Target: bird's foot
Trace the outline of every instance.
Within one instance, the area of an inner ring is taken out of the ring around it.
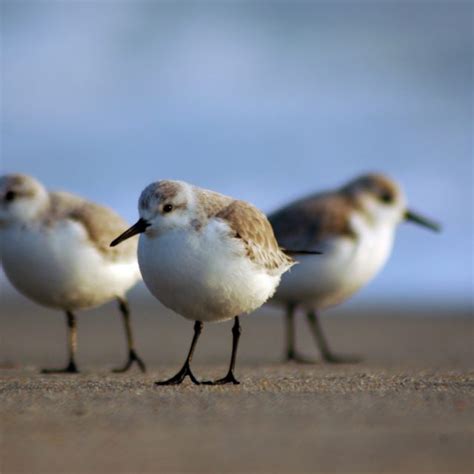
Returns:
[[[182,383],[187,376],[188,376],[194,384],[199,385],[200,383],[193,374],[191,370],[188,362],[186,362],[180,371],[174,376],[169,379],[162,381],[158,381],[154,384],[159,386],[174,385],[178,385]]]
[[[133,364],[135,362],[136,362],[142,372],[145,373],[146,371],[146,367],[143,361],[137,354],[133,348],[129,352],[128,360],[124,366],[120,368],[115,369],[111,372],[118,373],[123,373],[129,370]]]
[[[201,382],[202,384],[207,385],[219,385],[232,384],[236,385],[240,384],[240,383],[235,377],[232,371],[229,371],[226,376],[220,379],[213,381],[205,381]]]
[[[362,361],[363,359],[362,357],[355,355],[339,355],[331,353],[326,353],[322,355],[323,359],[323,361],[328,363],[335,364],[349,364],[358,363]]]
[[[317,361],[313,359],[308,358],[295,351],[289,351],[286,356],[286,362],[293,362],[303,364],[315,364]]]
[[[43,369],[42,368],[41,373],[46,374],[61,374],[59,373],[68,374],[75,374],[79,373],[79,371],[75,363],[76,362],[70,361],[68,365],[64,368],[60,369]]]

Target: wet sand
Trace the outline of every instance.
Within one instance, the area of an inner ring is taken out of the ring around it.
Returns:
[[[299,365],[282,363],[283,321],[274,310],[266,308],[254,316],[242,318],[243,332],[237,370],[242,385],[219,387],[192,386],[189,382],[179,387],[153,387],[153,381],[173,375],[181,365],[192,336],[192,324],[149,302],[145,304],[132,300],[138,349],[150,368],[145,376],[136,369],[126,375],[111,374],[109,369],[124,362],[125,350],[120,318],[113,304],[79,316],[79,364],[84,373],[77,376],[41,375],[38,368],[59,366],[65,362],[65,329],[62,315],[21,300],[3,306],[0,318],[0,419],[1,429],[0,472],[217,472],[263,472],[267,473],[326,472],[473,472],[474,420],[473,321],[467,311],[453,311],[449,318],[433,310],[371,310],[362,315],[357,307],[330,313],[322,320],[333,348],[364,356],[364,362],[352,365]],[[206,326],[192,367],[199,378],[223,376],[230,352],[231,323]],[[302,317],[298,322],[299,346],[308,356],[318,357]]]

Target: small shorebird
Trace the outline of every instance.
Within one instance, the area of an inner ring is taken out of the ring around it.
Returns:
[[[77,344],[77,331],[75,311],[99,306],[113,299],[117,299],[124,323],[128,347],[128,361],[118,372],[127,371],[135,361],[143,372],[146,367],[134,348],[130,320],[130,314],[125,294],[140,278],[136,255],[137,239],[133,239],[120,249],[110,249],[108,243],[113,236],[127,228],[126,222],[110,209],[65,192],[48,192],[41,183],[29,176],[18,174],[11,174],[0,177],[0,256],[5,273],[14,287],[27,297],[40,304],[65,311],[68,330],[69,364],[63,369],[44,369],[43,373],[78,372],[75,360]]]
[[[189,376],[193,383],[216,384],[239,383],[233,375],[240,333],[239,314],[252,312],[273,295],[283,273],[296,262],[279,248],[272,229],[265,215],[249,203],[194,186],[184,182],[163,180],[152,184],[145,188],[139,199],[139,219],[135,225],[115,239],[110,245],[114,246],[139,233],[138,261],[144,281],[148,288],[164,305],[188,319],[195,321],[192,343],[183,367],[173,378],[155,383],[159,385],[177,385]],[[192,373],[190,365],[195,347],[205,322],[225,321],[234,318],[232,353],[229,369],[226,376],[215,381],[199,382]]]
[[[315,249],[322,250],[322,257],[301,256],[298,266],[284,276],[272,301],[286,306],[287,332],[287,360],[308,362],[295,351],[294,312],[298,306],[304,307],[309,325],[324,360],[328,362],[350,362],[358,359],[335,355],[330,349],[319,322],[319,310],[341,303],[370,281],[380,270],[390,255],[396,229],[399,223],[405,220],[411,221],[435,231],[440,231],[439,225],[407,209],[405,197],[400,187],[387,177],[377,174],[369,174],[357,178],[337,190],[310,195],[287,205],[268,216],[280,246],[287,247],[296,247],[308,250]]]

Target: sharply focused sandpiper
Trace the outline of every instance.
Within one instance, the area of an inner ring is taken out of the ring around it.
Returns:
[[[68,330],[69,364],[63,369],[46,369],[45,373],[63,372],[74,373],[78,371],[75,359],[77,344],[77,335],[75,311],[99,306],[113,299],[117,299],[124,323],[128,347],[128,362],[118,372],[127,371],[135,361],[143,372],[146,367],[134,348],[130,320],[130,314],[125,294],[140,278],[136,255],[137,239],[133,239],[120,249],[111,249],[109,245],[110,239],[127,228],[126,222],[110,209],[65,192],[49,192],[34,178],[20,174],[11,174],[0,177],[0,256],[5,273],[14,287],[26,296],[40,304],[65,311]]]
[[[151,184],[145,188],[139,199],[139,221],[110,244],[114,246],[135,235],[140,233],[138,259],[144,281],[151,292],[166,306],[188,319],[195,321],[193,338],[190,349],[183,367],[174,377],[156,384],[161,385],[180,384],[188,375],[193,383],[219,384],[238,383],[233,374],[240,332],[239,315],[253,311],[262,305],[273,294],[282,274],[296,262],[279,248],[272,229],[265,215],[249,203],[235,199],[179,181],[164,180]],[[199,382],[193,374],[190,367],[192,356],[204,322],[224,321],[234,318],[232,353],[227,376],[212,382]]]
[[[405,196],[397,183],[382,175],[370,174],[356,178],[338,190],[314,194],[291,203],[268,216],[280,246],[291,248],[296,247],[307,250],[318,249],[324,254],[320,257],[302,256],[298,259],[300,264],[284,276],[272,300],[286,306],[287,314],[287,360],[307,361],[295,351],[294,312],[298,306],[303,307],[316,342],[325,361],[330,362],[353,361],[357,359],[338,356],[331,352],[319,322],[319,310],[341,303],[370,281],[380,270],[390,255],[397,225],[404,220],[412,221],[435,231],[440,231],[439,225],[407,209]]]

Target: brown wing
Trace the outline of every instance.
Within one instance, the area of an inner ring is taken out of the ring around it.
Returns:
[[[354,208],[349,199],[342,194],[336,192],[316,194],[296,201],[271,214],[268,218],[274,230],[279,245],[290,250],[318,250],[327,238],[336,235],[343,235],[353,238],[355,237],[350,224],[350,213]]]
[[[236,238],[241,239],[245,246],[248,257],[258,265],[265,267],[269,272],[278,271],[288,268],[295,263],[293,259],[285,254],[279,247],[272,228],[265,215],[253,206],[243,201],[235,200],[216,214],[215,217],[226,221],[233,231]]]
[[[94,203],[77,196],[64,192],[50,192],[52,212],[53,216],[67,218],[80,222],[85,228],[92,244],[107,258],[111,260],[130,260],[136,255],[138,238],[136,237],[129,239],[119,246],[111,248],[110,243],[112,240],[125,231],[129,226],[119,215],[109,208]]]
[[[195,191],[199,202],[199,208],[203,215],[201,217],[207,219],[214,216],[219,212],[228,206],[235,200],[228,196],[209,190],[195,187]]]

